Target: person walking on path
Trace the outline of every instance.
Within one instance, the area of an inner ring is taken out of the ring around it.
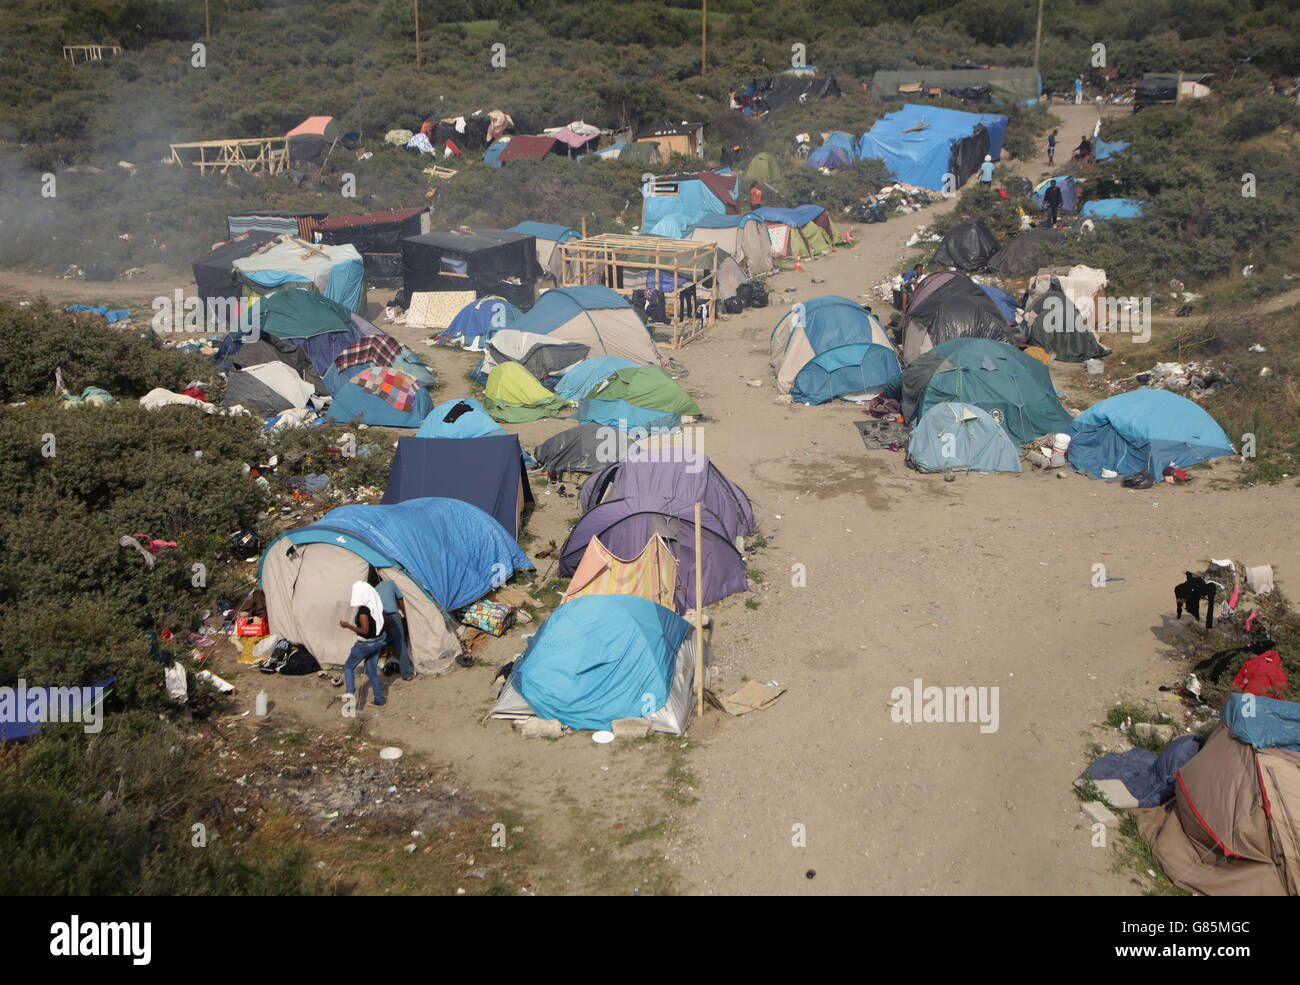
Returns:
[[[1081,105],[1083,98],[1083,84],[1082,77],[1080,76],[1076,78],[1075,85],[1075,105]]]
[[[980,167],[980,176],[979,183],[982,188],[991,189],[995,166],[990,155],[985,155],[984,160]]]
[[[1049,186],[1044,193],[1043,200],[1049,215],[1049,228],[1054,227],[1057,220],[1058,211],[1063,201],[1062,194],[1055,179],[1052,179]]]
[[[1056,147],[1058,131],[1054,129],[1048,138],[1047,147],[1048,162],[1051,167],[1054,163],[1054,156]]]

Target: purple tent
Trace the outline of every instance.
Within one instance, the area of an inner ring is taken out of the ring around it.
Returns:
[[[599,504],[584,514],[573,529],[561,550],[559,571],[563,577],[573,576],[593,536],[599,538],[602,544],[618,557],[633,558],[639,555],[655,534],[662,536],[669,544],[678,562],[677,586],[674,595],[674,607],[680,614],[695,606],[695,532],[693,519],[694,499],[688,505],[677,502],[683,516],[665,514],[662,503],[643,500],[616,499]],[[701,518],[702,582],[705,606],[735,593],[748,590],[745,561],[723,523],[712,511],[704,509]]]
[[[636,458],[609,466],[591,476],[582,486],[579,493],[581,506],[585,513],[603,501],[616,499],[633,500],[640,506],[670,515],[693,519],[694,503],[700,502],[704,511],[713,515],[721,531],[731,540],[755,532],[756,522],[749,499],[741,488],[727,479],[706,456],[682,449],[665,448],[658,451],[659,456],[682,457],[688,461],[658,461]]]

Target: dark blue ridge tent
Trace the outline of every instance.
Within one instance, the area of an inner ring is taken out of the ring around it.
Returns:
[[[813,151],[805,161],[806,166],[832,170],[847,168],[858,160],[857,142],[850,134],[842,132],[831,132],[822,146]]]
[[[938,345],[915,360],[885,388],[886,395],[900,400],[903,414],[910,425],[937,403],[952,402],[970,404],[989,413],[1017,445],[1023,445],[1043,435],[1062,432],[1074,422],[1058,400],[1047,366],[1011,345],[991,339],[959,338]]]
[[[1163,389],[1142,388],[1102,400],[1078,415],[1065,431],[1072,437],[1066,458],[1074,468],[1100,479],[1102,470],[1111,470],[1122,476],[1148,470],[1158,481],[1166,467],[1185,469],[1204,460],[1236,454],[1227,436],[1210,415],[1193,401]]]
[[[446,329],[437,335],[440,340],[460,335],[468,346],[478,339],[487,342],[497,331],[514,327],[523,312],[503,297],[487,296],[476,300],[459,311]]]
[[[859,139],[858,159],[876,158],[883,160],[896,180],[934,190],[943,190],[945,174],[953,174],[959,187],[977,170],[987,153],[995,160],[999,158],[1008,119],[1004,115],[971,113],[929,105],[906,104],[903,108],[880,119]]]
[[[679,613],[695,607],[695,545],[694,502],[688,509],[654,500],[616,499],[602,502],[585,513],[574,527],[561,550],[559,571],[563,577],[573,576],[592,538],[598,538],[609,551],[619,558],[637,558],[656,533],[662,536],[678,561],[677,583],[674,594],[674,607]],[[700,533],[701,543],[703,604],[708,605],[732,594],[748,590],[746,565],[723,521],[705,508],[701,513]],[[681,516],[665,512],[678,508]]]
[[[524,505],[535,501],[527,479],[518,436],[511,434],[499,434],[472,438],[400,437],[381,504],[391,504],[428,497],[444,497],[470,503],[494,517],[513,538],[518,538]]]
[[[412,655],[417,670],[434,670],[439,660],[460,653],[460,644],[445,615],[479,599],[508,579],[514,570],[533,568],[525,553],[494,518],[473,505],[454,499],[422,498],[391,505],[350,504],[332,510],[315,523],[281,534],[266,547],[257,576],[266,596],[270,632],[305,645],[320,662],[338,665],[345,661],[357,636],[338,625],[340,619],[350,619],[354,611],[349,604],[353,582],[366,579],[373,567],[381,578],[394,581],[405,599]]]
[[[514,667],[492,714],[502,718],[537,717],[557,720],[572,729],[608,730],[619,718],[648,717],[654,730],[681,735],[691,714],[695,659],[694,638],[687,620],[652,601],[636,595],[583,595],[562,604],[543,623]]]
[[[1085,203],[1081,211],[1081,217],[1099,219],[1120,218],[1141,218],[1146,203],[1140,200],[1115,198],[1094,200]]]
[[[409,407],[397,407],[380,393],[367,390],[356,378],[364,371],[375,368],[368,365],[357,365],[344,370],[332,366],[324,377],[324,384],[333,395],[326,417],[331,421],[348,422],[357,419],[366,426],[405,428],[418,428],[433,409],[432,399],[425,386],[414,380],[409,391]]]
[[[998,287],[991,284],[977,283],[978,287],[996,304],[1008,323],[1014,325],[1016,321],[1016,314],[1020,306],[1016,300]]]

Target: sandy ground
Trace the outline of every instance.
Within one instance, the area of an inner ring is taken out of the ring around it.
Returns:
[[[1140,890],[1131,873],[1116,874],[1111,851],[1096,849],[1069,782],[1086,766],[1085,747],[1108,707],[1119,699],[1154,700],[1159,685],[1180,679],[1164,641],[1173,618],[1172,589],[1184,570],[1215,556],[1275,565],[1284,589],[1300,579],[1300,534],[1293,487],[1217,490],[1210,479],[1234,475],[1234,465],[1221,463],[1190,486],[1136,491],[1070,474],[923,476],[904,468],[902,452],[866,451],[853,424],[863,412],[845,405],[779,406],[768,365],[768,339],[784,305],[730,317],[673,357],[690,372],[682,383],[705,410],[706,453],[750,494],[769,544],[750,564],[762,576],[753,610],[738,596],[712,607],[717,689],[728,694],[746,679],[777,681],[789,691],[770,709],[733,720],[711,711],[683,738],[598,748],[584,732],[551,742],[522,739],[501,722],[482,722],[492,702],[488,666],[393,685],[387,707],[360,712],[368,736],[450,765],[464,784],[508,807],[540,851],[535,891],[631,893],[634,887],[709,894],[1120,894]],[[831,292],[856,297],[901,265],[906,240],[927,214],[854,229],[859,242],[770,281],[788,302]],[[927,685],[999,688],[999,728],[985,735],[976,724],[898,724],[890,719],[890,692],[917,679]],[[276,710],[320,728],[342,728],[335,690],[315,679],[270,679],[244,672],[245,698],[266,685]],[[565,536],[577,503],[539,486],[531,552]],[[473,356],[424,347],[420,333],[394,332],[428,356],[442,381],[439,400],[462,394]],[[1064,150],[1095,122],[1095,108],[1057,107]],[[500,664],[520,653],[522,629],[478,652],[486,664]],[[569,423],[543,421],[515,427],[528,447]],[[1095,562],[1117,579],[1101,590],[1090,586]],[[1045,156],[1023,167],[1030,178],[1046,172]],[[1075,368],[1054,372],[1062,383],[1080,382]],[[796,563],[806,569],[806,588],[791,581]]]

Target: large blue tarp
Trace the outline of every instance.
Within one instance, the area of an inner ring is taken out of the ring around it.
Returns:
[[[480,337],[485,341],[490,339],[497,331],[513,327],[522,314],[516,306],[501,297],[490,296],[479,299],[461,309],[452,320],[447,329],[438,335],[445,336],[461,335],[469,343]]]
[[[725,214],[711,213],[700,218],[691,228],[736,228],[749,221],[763,221],[760,215],[751,212],[740,214]]]
[[[1143,214],[1145,202],[1138,200],[1117,198],[1095,200],[1085,203],[1081,212],[1082,216],[1096,219],[1115,218],[1140,218]]]
[[[689,623],[673,611],[642,597],[619,595],[584,595],[562,604],[544,621],[515,667],[509,682],[539,718],[556,719],[572,729],[610,729],[615,719],[646,716],[662,708],[668,702],[677,653],[690,629]]]
[[[796,228],[800,228],[821,215],[824,210],[822,206],[808,204],[797,206],[790,209],[771,207],[764,207],[754,210],[750,213],[766,222],[782,223]]]
[[[1077,469],[1100,479],[1103,468],[1124,476],[1147,470],[1159,481],[1166,466],[1185,469],[1206,459],[1234,455],[1229,439],[1213,418],[1193,401],[1163,389],[1142,388],[1105,399],[1091,406],[1076,418],[1066,430],[1071,437],[1066,459]]]
[[[694,224],[707,214],[727,212],[727,205],[703,180],[691,178],[677,181],[675,194],[655,193],[655,182],[647,181],[641,189],[644,202],[643,207],[642,230],[644,234],[679,237],[686,228]]]
[[[996,304],[1006,320],[1013,325],[1016,321],[1016,313],[1019,307],[1016,300],[995,285],[981,283],[977,283],[978,287]]]
[[[883,159],[897,180],[939,191],[944,187],[944,175],[949,172],[953,144],[972,135],[976,126],[982,124],[988,132],[990,154],[995,161],[999,158],[1008,118],[1002,115],[972,113],[933,106],[906,104],[903,108],[880,119],[859,140],[858,153],[859,159],[874,158]]]
[[[1099,140],[1094,141],[1093,150],[1093,156],[1095,161],[1104,161],[1128,148],[1130,146],[1129,142],[1123,141],[1116,141],[1110,142]]]
[[[517,537],[520,480],[523,476],[522,453],[517,435],[503,433],[472,438],[445,438],[407,437],[399,438],[387,485],[380,503],[389,504],[427,497],[442,497],[460,500],[476,506],[493,516],[512,537]]]
[[[87,687],[79,686],[49,686],[13,688],[12,700],[0,701],[0,741],[16,740],[36,735],[44,725],[62,722],[77,722],[93,727],[97,718],[102,724],[102,701],[109,687],[118,678],[110,677]],[[89,705],[84,704],[89,697]]]
[[[533,236],[538,239],[543,239],[560,243],[573,239],[581,239],[581,234],[578,229],[571,227],[534,221],[524,221],[512,227],[509,231]]]
[[[1229,695],[1220,712],[1222,719],[1236,738],[1257,748],[1280,748],[1300,750],[1300,703],[1261,696],[1234,693]]]
[[[483,158],[484,163],[499,170],[502,166],[499,160],[500,155],[508,145],[508,141],[500,139],[492,143],[485,151]]]
[[[555,393],[570,400],[579,401],[588,395],[595,387],[621,369],[636,368],[637,364],[630,360],[621,357],[607,356],[597,356],[580,361],[568,369],[554,388]]]
[[[485,411],[480,402],[472,398],[458,398],[443,402],[434,407],[421,423],[415,436],[422,438],[473,438],[508,433]],[[469,409],[459,413],[452,412],[462,404],[467,405]],[[447,416],[453,416],[454,420],[447,420]]]
[[[474,602],[502,583],[513,570],[533,568],[525,553],[494,518],[477,507],[455,499],[422,498],[391,505],[350,504],[330,511],[319,522],[284,534],[293,544],[332,543],[353,551],[377,567],[400,566],[445,610],[456,610]]]

